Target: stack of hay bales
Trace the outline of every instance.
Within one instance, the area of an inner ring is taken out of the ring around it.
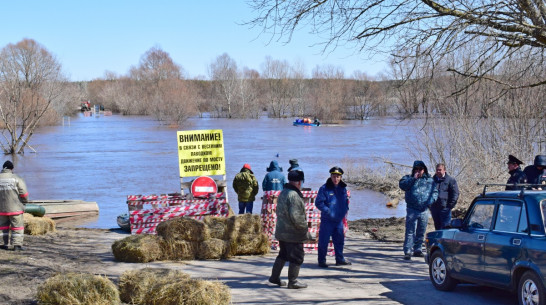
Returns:
[[[62,305],[66,304],[83,305],[102,305],[121,304],[119,292],[115,284],[105,277],[89,274],[66,273],[64,274],[58,274],[48,279],[41,285],[37,288],[37,298],[40,304]]]
[[[189,275],[180,271],[175,271],[167,269],[160,269],[144,268],[146,269],[128,271],[124,272],[120,278],[120,297],[123,302],[131,304],[154,304],[158,305],[194,304],[215,304],[217,305],[230,304],[231,300],[231,296],[229,288],[225,284],[215,281],[209,281],[197,279],[191,279]]]
[[[245,214],[226,218],[209,216],[200,221],[191,218],[183,217],[175,218],[161,223],[156,227],[157,236],[151,235],[145,235],[148,237],[131,236],[116,242],[112,246],[113,253],[117,260],[128,262],[146,262],[163,259],[170,260],[217,259],[223,259],[238,255],[258,255],[268,253],[270,248],[269,242],[266,234],[262,232],[261,220],[259,215]],[[161,246],[148,246],[156,243]],[[160,248],[161,254],[156,252]]]
[[[41,235],[45,234],[49,232],[55,232],[56,228],[55,222],[51,219],[47,217],[36,217],[29,213],[23,213],[24,223],[24,233],[28,235]]]

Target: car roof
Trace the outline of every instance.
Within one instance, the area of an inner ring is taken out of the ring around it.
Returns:
[[[481,195],[480,197],[484,197],[486,198],[490,197],[501,198],[521,198],[520,196],[522,192],[521,190],[517,190],[515,191],[507,191],[489,192]],[[546,191],[542,190],[543,191],[529,190],[524,190],[523,194],[524,199],[531,198],[534,200],[539,201],[546,199]]]

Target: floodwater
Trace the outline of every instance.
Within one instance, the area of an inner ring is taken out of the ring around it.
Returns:
[[[31,200],[73,199],[98,202],[100,212],[98,216],[76,224],[90,228],[117,228],[116,216],[127,212],[126,196],[140,194],[146,195],[179,192],[180,186],[177,147],[176,129],[160,125],[150,117],[132,116],[126,117],[117,115],[96,117],[85,117],[81,116],[71,118],[70,125],[45,127],[37,130],[31,141],[31,146],[37,152],[15,157],[15,171],[26,180]],[[237,198],[231,187],[232,179],[245,163],[250,163],[260,185],[270,161],[276,159],[286,172],[289,159],[297,158],[306,175],[304,187],[316,190],[330,177],[328,171],[332,166],[346,164],[348,160],[370,164],[377,162],[377,157],[387,157],[394,162],[411,164],[411,157],[407,154],[404,144],[411,133],[406,124],[392,119],[376,119],[365,121],[347,121],[339,125],[326,125],[318,127],[292,127],[292,119],[273,119],[265,118],[250,120],[192,118],[187,125],[177,130],[223,129],[229,201],[237,212]],[[405,205],[402,201],[397,208],[386,208],[387,198],[378,192],[351,190],[352,194],[349,215],[349,220],[364,218],[380,218],[405,215]],[[259,213],[261,202],[257,197],[254,207],[254,213]]]

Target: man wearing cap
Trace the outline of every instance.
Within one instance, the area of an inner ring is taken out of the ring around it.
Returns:
[[[527,178],[527,183],[531,184],[540,185],[545,185],[544,187],[533,186],[530,188],[535,189],[542,188],[546,187],[546,160],[546,155],[537,155],[535,157],[533,165],[528,165],[530,166],[525,167],[524,172]]]
[[[246,209],[246,213],[252,214],[253,203],[257,194],[259,190],[258,183],[253,173],[249,164],[244,164],[244,165],[238,174],[234,178],[232,185],[234,189],[238,196],[239,206],[239,214],[244,214]]]
[[[268,173],[264,177],[262,184],[263,191],[278,191],[282,190],[284,185],[286,182],[285,177],[282,173],[282,168],[278,164],[277,160],[270,161],[270,166],[266,169]]]
[[[14,167],[12,161],[7,161],[3,164],[3,168],[0,174],[0,227],[2,231],[3,239],[3,244],[0,248],[8,251],[10,240],[14,251],[23,251],[24,225],[23,215],[25,203],[27,202],[28,194],[25,182],[22,178],[12,172]],[[11,239],[10,236],[10,230],[11,232]]]
[[[331,237],[333,242],[335,254],[336,266],[345,265],[351,265],[351,263],[344,258],[343,251],[344,243],[343,220],[346,216],[349,209],[346,183],[342,181],[343,170],[339,166],[334,166],[329,170],[330,176],[324,185],[320,187],[315,202],[316,207],[321,211],[321,222],[319,230],[318,251],[318,265],[323,268],[327,268],[326,259],[327,248]]]
[[[512,185],[507,185],[505,190],[522,190],[524,187],[514,185],[517,184],[523,184],[527,183],[526,175],[522,170],[520,165],[524,163],[514,156],[509,154],[509,159],[507,163],[508,168],[510,176],[506,184],[514,184]]]
[[[424,161],[416,160],[413,164],[411,175],[404,175],[399,182],[399,187],[405,192],[406,210],[405,235],[403,248],[405,260],[410,260],[412,256],[419,257],[423,257],[422,246],[429,218],[428,209],[438,198],[438,190],[433,179],[430,175]]]
[[[297,170],[303,171],[301,170],[303,169],[299,166],[298,161],[297,159],[291,159],[289,160],[290,168],[289,166],[288,171]]]
[[[304,260],[305,251],[304,253],[303,243],[307,240],[311,239],[309,234],[304,201],[301,189],[304,178],[304,171],[290,171],[288,174],[289,183],[285,184],[279,196],[276,211],[277,219],[275,233],[275,237],[279,242],[280,251],[274,263],[269,282],[281,286],[287,286],[286,282],[280,280],[280,274],[287,260],[290,263],[288,273],[288,289],[294,289],[307,288],[307,285],[297,280],[301,266]]]

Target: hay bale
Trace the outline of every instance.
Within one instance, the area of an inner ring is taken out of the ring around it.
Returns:
[[[262,232],[262,224],[261,220],[260,215],[250,214],[244,214],[242,215],[238,215],[235,223],[236,229],[239,234],[257,234]]]
[[[182,240],[196,242],[200,242],[209,238],[210,238],[210,234],[206,225],[202,222],[191,218],[185,217],[178,217],[161,223],[156,227],[156,231],[158,235],[162,237],[166,242],[170,242],[178,240]]]
[[[215,259],[226,258],[230,251],[226,251],[229,244],[228,242],[221,239],[215,238],[211,238],[200,243],[199,248],[195,256],[199,259]]]
[[[140,270],[128,271],[124,272],[120,278],[120,293],[122,301],[127,303],[134,304],[174,305],[181,304],[215,304],[219,305],[230,304],[231,300],[231,296],[229,288],[225,284],[215,281],[208,281],[197,279],[190,279],[188,274],[178,271],[173,271],[166,269],[155,269],[148,268]]]
[[[107,278],[103,276],[88,274],[66,273],[64,274],[58,274],[48,279],[41,285],[37,288],[37,299],[40,304],[62,305],[66,304],[79,305],[101,305],[120,304],[120,297],[116,285]]]
[[[269,253],[270,247],[268,237],[265,233],[259,232],[261,233],[239,234],[235,242],[230,246],[233,247],[230,252],[236,255],[260,255]]]
[[[55,232],[56,228],[56,224],[51,218],[45,217],[36,217],[28,213],[23,213],[24,223],[24,233],[28,235],[43,235],[50,232]]]
[[[184,304],[190,304],[195,305],[199,304],[222,305],[231,303],[231,296],[229,287],[222,283],[217,281],[209,281],[198,279],[190,279],[183,288],[182,293],[184,300]],[[170,304],[169,302],[164,304]]]
[[[176,270],[152,268],[145,268],[138,270],[132,270],[124,272],[120,277],[119,289],[120,293],[120,297],[123,302],[131,304],[149,304],[152,299],[151,296],[155,295],[154,291],[158,290],[158,288],[167,284],[175,282],[187,281],[191,277],[187,274]]]
[[[162,250],[164,254],[164,259],[175,260],[194,260],[199,249],[199,242],[180,240],[174,240],[172,241],[166,241],[162,242]]]
[[[228,217],[230,218],[211,216],[207,216],[202,220],[208,227],[210,234],[210,238],[226,240],[233,238],[232,236],[234,232],[235,221],[236,217]]]
[[[162,259],[163,255],[162,248],[162,241],[160,237],[153,235],[133,235],[117,241],[112,244],[112,249],[114,256],[118,261],[138,263],[144,263]]]

